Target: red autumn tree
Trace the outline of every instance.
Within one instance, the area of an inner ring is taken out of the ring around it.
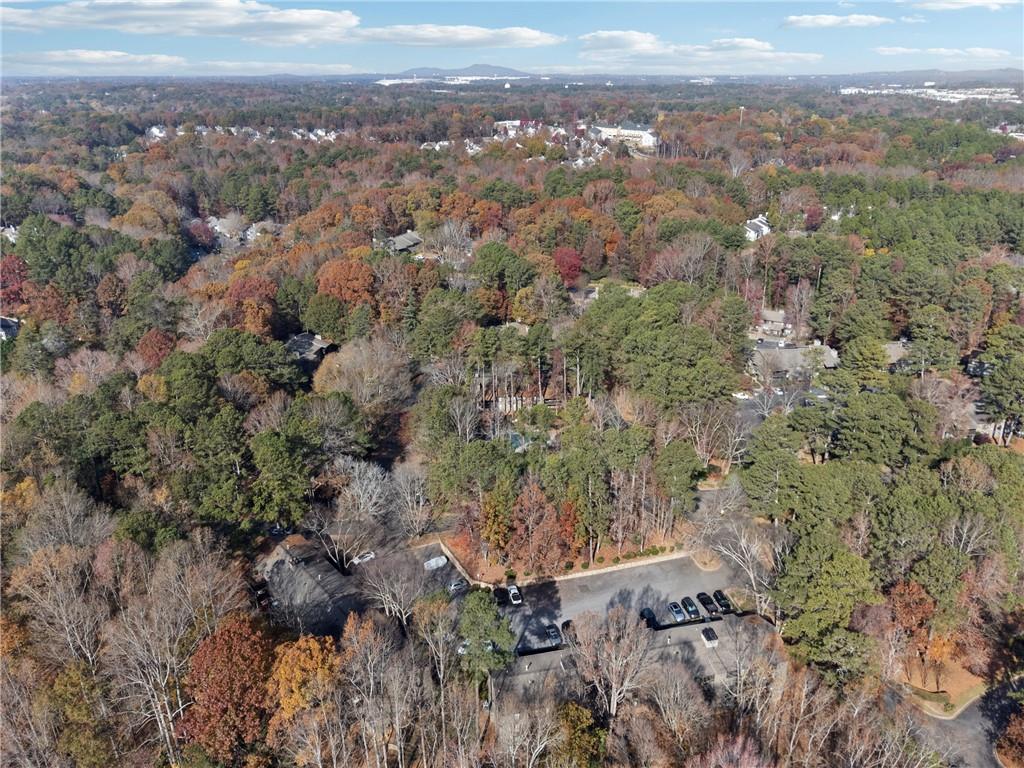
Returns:
[[[582,266],[582,258],[578,252],[574,248],[562,246],[555,249],[552,255],[556,266],[563,282],[566,286],[570,286],[576,281],[580,274]]]
[[[924,667],[930,643],[930,624],[935,612],[935,602],[928,594],[921,585],[914,581],[901,581],[893,588],[888,597],[896,623],[907,633],[910,648],[921,666],[921,675],[924,676]]]
[[[245,276],[231,281],[224,297],[233,304],[242,304],[247,300],[254,300],[260,302],[270,302],[276,297],[277,285],[267,278],[259,276]]]
[[[514,504],[512,518],[512,531],[508,549],[517,559],[521,559],[525,568],[533,572],[550,572],[555,570],[567,552],[555,507],[548,499],[539,485],[531,481],[521,491]]]
[[[999,755],[1009,764],[1024,764],[1024,713],[1018,712],[1010,717],[1006,728],[998,743]]]
[[[22,290],[28,275],[27,266],[23,260],[14,254],[9,254],[0,261],[0,305],[7,311],[23,302]]]
[[[191,669],[186,680],[186,686],[194,701],[186,711],[180,726],[183,737],[198,744],[213,758],[224,763],[232,762],[241,749],[260,740],[264,732],[266,694],[271,664],[271,642],[261,627],[249,616],[237,613],[225,617],[212,635],[200,644],[191,660]]]
[[[198,219],[189,224],[187,231],[191,239],[199,246],[207,250],[212,250],[217,242],[217,234],[204,220]]]
[[[560,536],[566,550],[572,555],[576,554],[577,548],[577,524],[578,518],[575,506],[572,501],[564,501],[561,506],[560,513],[558,519],[558,528]]]
[[[153,327],[142,336],[136,346],[136,351],[150,369],[158,367],[164,359],[174,349],[175,343],[174,336],[167,332]]]
[[[333,296],[349,305],[368,304],[372,303],[373,271],[368,265],[360,261],[349,259],[333,259],[323,264],[317,272],[317,280],[318,292]]]
[[[819,205],[811,205],[806,209],[805,216],[805,227],[807,231],[815,231],[820,228],[824,218],[824,209]]]
[[[26,281],[23,286],[23,299],[28,305],[28,315],[40,323],[50,320],[60,323],[66,319],[69,302],[59,289],[52,283],[40,286],[30,281]]]

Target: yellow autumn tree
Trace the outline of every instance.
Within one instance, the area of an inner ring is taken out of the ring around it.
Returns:
[[[290,722],[301,712],[317,705],[337,683],[342,661],[331,638],[303,635],[296,641],[279,645],[275,650],[275,659],[268,685],[268,706],[273,712],[269,726],[271,744],[281,738]]]

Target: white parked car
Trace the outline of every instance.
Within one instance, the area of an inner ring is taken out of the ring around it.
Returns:
[[[743,391],[733,392],[732,397],[741,400],[749,400],[752,396],[748,393]]]
[[[445,566],[448,562],[448,558],[442,555],[430,559],[425,562],[424,565],[425,570],[430,571],[437,570]]]
[[[520,590],[516,585],[513,584],[508,586],[508,594],[510,603],[514,606],[522,605],[523,599]]]
[[[374,551],[368,551],[359,555],[352,560],[350,564],[353,565],[359,565],[374,559],[376,555]]]

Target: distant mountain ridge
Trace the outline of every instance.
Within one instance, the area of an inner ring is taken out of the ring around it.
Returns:
[[[397,74],[397,76],[407,78],[415,77],[422,78],[471,77],[532,77],[532,74],[506,67],[484,64],[474,64],[469,66],[455,69],[432,67],[420,67],[408,69]]]

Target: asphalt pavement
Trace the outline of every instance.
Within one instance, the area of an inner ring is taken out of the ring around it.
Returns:
[[[1001,768],[994,755],[994,745],[1017,705],[1009,696],[1012,686],[1008,683],[993,688],[967,707],[954,719],[935,718],[925,715],[920,719],[921,735],[934,749],[951,755],[951,764],[957,768]]]
[[[545,636],[545,629],[549,624],[560,628],[565,621],[572,620],[586,612],[606,613],[614,605],[626,605],[638,612],[644,608],[652,608],[660,624],[671,622],[667,606],[670,601],[680,601],[685,595],[694,598],[699,591],[710,593],[717,589],[727,590],[738,582],[732,571],[724,565],[715,571],[703,571],[688,556],[674,559],[554,581],[541,582],[522,587],[523,603],[518,606],[511,606],[499,591],[499,599],[517,637],[517,646],[528,651],[550,645]]]

